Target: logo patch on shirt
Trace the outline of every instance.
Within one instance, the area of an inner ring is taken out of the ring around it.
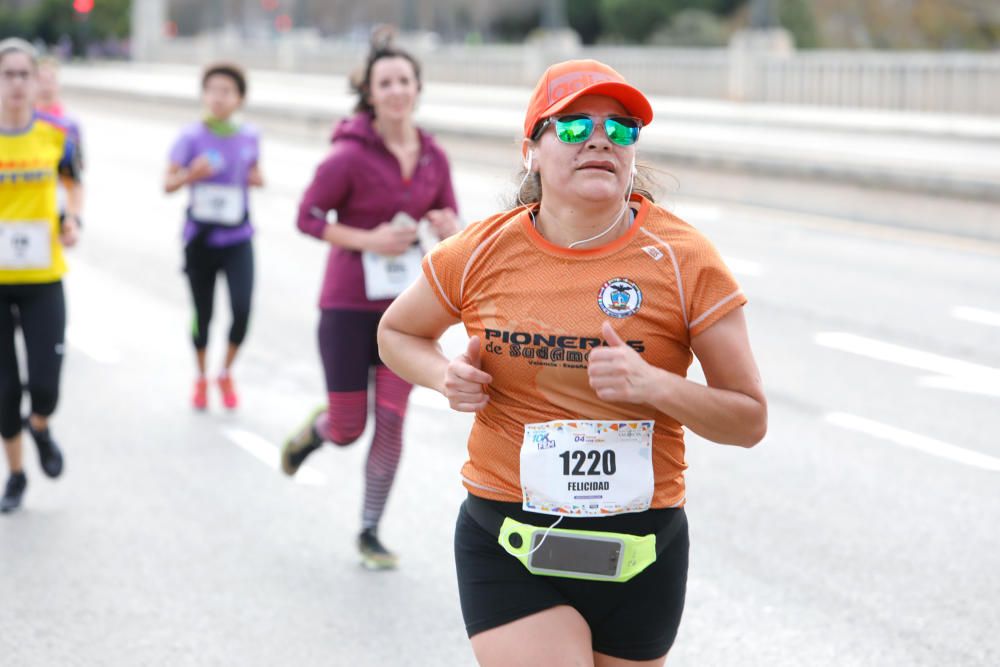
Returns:
[[[598,296],[598,305],[605,314],[617,318],[624,318],[635,314],[641,307],[643,296],[637,284],[626,278],[618,277],[605,282],[600,289]]]
[[[648,254],[652,258],[658,262],[664,256],[663,252],[659,250],[655,245],[648,246],[642,247],[642,250]]]

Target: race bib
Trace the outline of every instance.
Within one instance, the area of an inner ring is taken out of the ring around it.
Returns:
[[[243,188],[236,186],[202,183],[192,186],[191,214],[192,218],[199,221],[230,226],[236,226],[242,224],[246,217],[245,197]]]
[[[396,297],[420,276],[422,255],[420,248],[413,246],[401,255],[393,257],[385,256],[368,251],[363,252],[362,259],[364,274],[366,295],[369,300],[378,300]]]
[[[520,453],[520,471],[524,510],[553,515],[602,516],[630,512],[642,512],[650,507],[654,490],[652,459],[652,441],[654,421],[571,421],[565,420],[526,425]]]
[[[0,222],[0,269],[9,270],[34,269],[46,269],[52,266],[51,223],[46,221],[27,221],[25,222]]]

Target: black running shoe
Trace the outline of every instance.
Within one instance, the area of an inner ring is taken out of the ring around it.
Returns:
[[[286,475],[293,476],[308,456],[323,445],[323,439],[316,430],[315,425],[316,418],[327,408],[321,406],[311,413],[308,419],[296,433],[285,442],[281,452],[281,468]]]
[[[63,469],[63,455],[57,444],[52,437],[50,429],[36,430],[32,425],[30,419],[25,419],[24,425],[30,433],[36,445],[41,466],[45,474],[51,478],[59,477]]]
[[[372,570],[383,570],[396,569],[398,562],[398,557],[383,546],[379,540],[374,529],[364,529],[358,539],[358,547],[362,557],[362,565],[366,568]]]
[[[0,512],[5,513],[12,512],[20,507],[22,498],[27,485],[27,480],[24,472],[11,474],[7,481],[3,497],[0,500]]]

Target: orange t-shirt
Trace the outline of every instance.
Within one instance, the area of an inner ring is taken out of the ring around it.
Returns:
[[[685,497],[684,472],[686,468],[683,429],[678,421],[648,405],[604,402],[590,389],[587,370],[588,350],[604,344],[600,324],[609,319],[616,332],[653,365],[684,377],[693,358],[690,340],[747,300],[713,244],[691,226],[637,194],[639,209],[627,234],[599,248],[572,250],[551,244],[534,229],[530,215],[523,209],[502,213],[472,225],[438,245],[423,261],[424,274],[446,311],[461,318],[469,335],[482,340],[482,368],[494,378],[487,391],[491,401],[477,414],[468,442],[469,458],[461,471],[468,491],[487,499],[518,502],[522,498],[519,469],[524,424],[568,419],[623,420],[654,419],[653,462],[655,489],[652,508],[682,506]]]

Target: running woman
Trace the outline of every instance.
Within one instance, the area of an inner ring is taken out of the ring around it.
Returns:
[[[367,459],[361,533],[357,541],[364,566],[373,569],[395,568],[398,558],[380,542],[377,531],[401,455],[403,425],[411,385],[381,364],[375,334],[383,312],[408,283],[420,275],[421,250],[417,245],[417,221],[442,239],[453,234],[459,227],[448,159],[429,134],[414,125],[413,112],[421,87],[419,64],[411,55],[388,45],[374,48],[354,86],[359,97],[355,114],[335,127],[331,151],[319,167],[299,206],[298,229],[331,245],[320,301],[319,346],[326,379],[328,405],[311,416],[282,449],[283,472],[293,476],[306,457],[327,441],[344,447],[361,436],[368,417],[369,372],[374,368],[375,428]],[[336,214],[336,223],[327,222],[330,211]]]
[[[710,241],[634,187],[636,141],[654,116],[648,100],[612,68],[590,59],[553,64],[539,80],[527,107],[522,148],[526,169],[518,197],[524,204],[472,225],[439,245],[423,262],[424,277],[400,296],[382,318],[379,349],[387,365],[407,380],[440,391],[456,410],[476,413],[462,475],[469,494],[456,520],[455,555],[462,611],[475,654],[481,665],[662,665],[677,633],[684,603],[688,563],[683,426],[714,442],[751,448],[764,437],[767,421],[765,399],[742,312],[746,298]],[[451,361],[442,355],[436,339],[458,321],[471,336],[466,352]],[[708,383],[705,387],[684,378],[694,355],[700,360]]]
[[[35,48],[23,40],[13,38],[0,41],[0,430],[10,473],[0,503],[0,512],[10,512],[20,507],[27,484],[22,457],[22,428],[26,428],[35,442],[43,472],[54,479],[63,472],[63,455],[50,430],[49,421],[57,405],[64,344],[66,314],[62,277],[66,270],[63,248],[75,245],[79,236],[82,193],[78,155],[70,132],[58,119],[34,110],[38,86],[38,62]],[[25,345],[31,410],[28,419],[21,419],[21,405],[23,390],[14,337],[19,326],[22,331]],[[56,185],[60,180],[66,189],[65,214],[61,222],[56,201]]]
[[[171,148],[164,190],[170,194],[186,186],[191,192],[183,232],[185,265],[194,307],[192,338],[196,356],[197,372],[192,398],[193,408],[204,411],[208,404],[208,383],[206,371],[206,352],[209,328],[213,312],[216,275],[224,272],[228,286],[232,315],[223,367],[216,380],[225,408],[232,410],[238,406],[238,397],[232,376],[232,367],[248,329],[254,280],[253,229],[249,208],[249,187],[262,187],[264,183],[259,164],[259,132],[253,127],[234,118],[245,102],[247,87],[244,71],[236,65],[223,63],[209,66],[202,74],[202,99],[206,112],[204,119],[185,128]]]

